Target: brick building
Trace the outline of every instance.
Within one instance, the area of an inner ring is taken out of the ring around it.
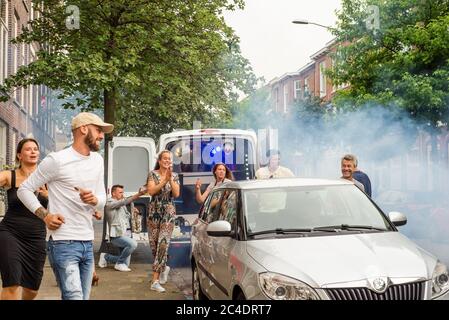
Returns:
[[[279,112],[288,113],[289,106],[297,101],[305,98],[311,96],[319,97],[324,102],[330,102],[336,89],[330,80],[325,74],[326,70],[332,68],[332,54],[336,52],[337,44],[335,40],[331,40],[321,49],[310,57],[311,61],[307,64],[295,72],[287,73],[278,78],[273,79],[268,83],[271,93],[271,103],[274,111]]]
[[[38,140],[41,145],[41,151],[44,156],[55,149],[54,135],[55,131],[55,126],[51,116],[50,93],[47,87],[34,85],[26,88],[20,88],[13,92],[9,101],[5,103],[0,102],[0,167],[6,164],[13,164],[15,155],[15,149],[18,142],[25,137],[32,136]],[[1,9],[0,22],[0,83],[4,83],[5,79],[10,75],[16,73],[19,68],[32,62],[37,59],[38,45],[12,44],[11,40],[22,33],[22,28],[27,25],[28,20],[38,18],[38,12],[34,10],[31,0],[0,0]]]
[[[11,94],[11,98],[5,103],[0,101],[0,170],[6,165],[13,165],[18,142],[25,137],[33,137],[39,141],[41,149],[41,156],[44,156],[55,149],[55,126],[51,115],[50,92],[47,87],[34,85],[26,88],[20,88]],[[2,84],[9,75],[15,74],[20,67],[28,64],[37,59],[38,45],[12,44],[11,40],[20,34],[30,19],[37,18],[39,13],[35,11],[30,0],[0,0],[0,84]],[[4,214],[5,206],[0,200],[0,217]]]

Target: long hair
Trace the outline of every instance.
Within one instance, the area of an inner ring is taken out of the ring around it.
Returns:
[[[32,142],[35,143],[39,151],[40,149],[38,142],[33,138],[26,138],[24,139],[23,139],[18,143],[16,151],[16,157],[15,162],[16,160],[16,165],[18,165],[18,168],[21,168],[21,163],[19,159],[18,154],[20,154],[24,145],[28,142]]]
[[[230,169],[223,163],[219,163],[215,164],[212,170],[212,172],[217,183],[216,169],[217,171],[218,166],[224,166],[226,172],[225,175],[225,179],[231,180],[235,180],[234,179],[233,175]]]
[[[161,160],[164,153],[169,153],[171,156],[171,152],[168,150],[162,150],[159,154],[155,165],[154,170],[159,170],[160,168],[159,161]]]

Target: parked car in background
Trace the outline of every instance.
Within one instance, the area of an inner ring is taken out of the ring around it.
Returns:
[[[208,196],[192,228],[192,252],[191,257],[193,294],[195,299],[215,299],[334,300],[396,300],[449,299],[449,278],[447,268],[438,259],[422,249],[397,230],[396,226],[404,225],[407,221],[406,217],[398,212],[383,213],[374,202],[350,182],[338,180],[300,179],[284,179],[229,182],[216,189]]]

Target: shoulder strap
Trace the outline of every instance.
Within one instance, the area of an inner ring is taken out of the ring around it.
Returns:
[[[11,188],[16,188],[16,174],[15,170],[11,170]]]

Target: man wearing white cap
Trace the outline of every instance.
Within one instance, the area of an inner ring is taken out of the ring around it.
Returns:
[[[18,197],[28,209],[45,222],[48,230],[48,249],[49,259],[60,289],[63,300],[85,300],[89,299],[94,267],[93,246],[94,233],[92,218],[96,211],[102,211],[106,201],[103,158],[97,153],[105,133],[113,132],[113,125],[106,123],[95,114],[83,112],[77,115],[72,121],[73,145],[66,149],[49,154],[18,190]],[[40,205],[34,193],[39,187],[48,184],[49,199],[48,211]]]

